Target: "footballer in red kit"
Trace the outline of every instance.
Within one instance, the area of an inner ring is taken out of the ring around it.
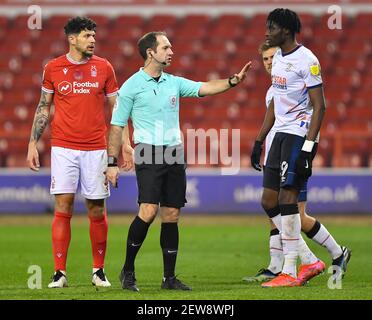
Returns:
[[[106,141],[105,136],[106,128],[104,110],[104,101],[105,97],[116,97],[118,88],[113,68],[107,60],[94,55],[90,58],[79,62],[75,61],[68,53],[51,61],[45,66],[43,79],[42,90],[47,93],[54,94],[55,113],[53,121],[51,122],[52,134],[52,146],[68,148],[80,150],[89,150],[106,149]]]
[[[50,191],[55,197],[55,210],[52,225],[52,242],[55,271],[48,288],[61,288],[67,286],[66,262],[71,235],[70,221],[73,213],[74,198],[80,182],[82,196],[86,199],[86,205],[90,222],[90,235],[93,259],[92,285],[103,287],[111,286],[104,272],[104,263],[106,248],[108,227],[105,200],[110,195],[109,187],[104,175],[108,162],[106,140],[105,136],[106,130],[104,103],[106,98],[112,110],[115,104],[118,88],[113,68],[107,60],[94,55],[96,23],[87,17],[76,17],[69,20],[64,28],[69,45],[69,50],[67,54],[52,60],[44,67],[41,97],[35,113],[28,150],[27,159],[30,169],[39,172],[40,165],[37,144],[49,121],[50,108],[53,102],[55,111],[51,126],[51,184]],[[124,162],[124,170],[129,170],[133,164],[131,155],[132,151],[129,140],[128,131],[123,133],[124,144],[122,151]]]

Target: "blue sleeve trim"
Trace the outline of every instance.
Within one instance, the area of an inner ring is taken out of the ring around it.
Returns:
[[[320,84],[308,87],[306,88],[308,89],[312,89],[323,86],[323,83],[320,83]]]

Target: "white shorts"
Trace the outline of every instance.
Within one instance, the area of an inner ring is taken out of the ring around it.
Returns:
[[[81,193],[84,198],[89,199],[103,199],[110,196],[109,186],[105,184],[105,176],[104,172],[107,166],[107,154],[106,150],[82,151],[59,147],[51,147],[51,180],[50,193],[53,194],[77,193],[79,179],[81,184]]]

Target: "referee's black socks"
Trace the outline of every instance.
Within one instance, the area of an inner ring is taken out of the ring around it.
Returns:
[[[125,259],[124,270],[126,272],[134,272],[134,262],[137,254],[142,244],[145,239],[150,225],[137,216],[136,216],[129,228],[127,240],[126,261]]]
[[[164,272],[164,277],[166,278],[175,276],[175,268],[179,242],[179,238],[178,223],[162,223],[161,226],[160,242],[163,254]]]

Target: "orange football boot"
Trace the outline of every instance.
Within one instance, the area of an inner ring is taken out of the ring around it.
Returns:
[[[318,260],[318,261],[312,264],[304,265],[300,265],[299,270],[298,276],[297,280],[303,285],[308,281],[314,277],[324,272],[326,266],[324,262],[320,260]]]
[[[280,275],[270,281],[266,282],[261,285],[261,287],[265,288],[280,287],[289,287],[300,286],[301,284],[297,279],[287,274],[281,273]]]

